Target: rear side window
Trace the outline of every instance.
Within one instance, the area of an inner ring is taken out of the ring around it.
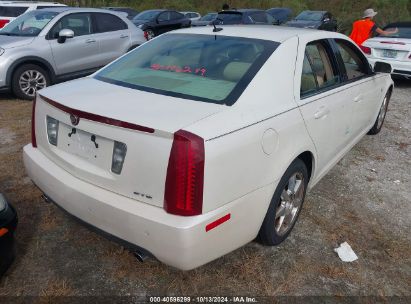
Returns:
[[[176,20],[184,18],[184,15],[177,12],[170,12],[170,20]],[[191,18],[190,16],[189,18]]]
[[[369,65],[367,60],[361,52],[353,45],[349,41],[337,39],[336,42],[342,58],[345,67],[348,80],[354,80],[362,77],[368,74],[369,67],[367,66]]]
[[[219,13],[217,17],[218,20],[223,24],[241,24],[242,22],[242,14],[238,13]]]
[[[91,17],[89,13],[74,13],[76,14],[71,14],[63,17],[56,23],[50,32],[50,36],[49,37],[53,39],[58,38],[59,32],[63,29],[68,29],[73,30],[75,37],[80,36],[92,34],[92,28]]]
[[[104,69],[95,76],[99,80],[122,86],[169,96],[220,104],[232,105],[242,93],[265,62],[278,46],[276,42],[254,39],[208,35],[180,34],[169,34],[160,37],[136,49]]]
[[[93,14],[95,16],[96,28],[96,32],[99,33],[116,31],[123,30],[127,29],[128,27],[126,23],[118,17],[111,14],[101,13],[97,13]]]
[[[8,6],[0,6],[0,16],[3,17],[17,17],[27,11],[28,7],[24,7],[20,6],[16,7]]]

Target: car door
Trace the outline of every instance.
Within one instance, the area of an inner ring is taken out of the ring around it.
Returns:
[[[309,41],[305,43],[300,43],[299,50],[299,56],[297,61],[296,78],[295,83],[300,85],[294,90],[300,89],[295,94],[308,131],[316,147],[318,157],[317,162],[318,176],[320,177],[328,171],[346,150],[347,145],[351,140],[352,135],[350,131],[351,117],[353,113],[353,108],[345,90],[341,88],[341,76],[339,66],[330,44],[328,40],[323,40]]]
[[[124,54],[131,48],[131,34],[127,24],[122,19],[115,15],[108,13],[92,13],[95,32],[95,36],[99,43],[99,53],[95,55],[99,57],[99,66],[103,66]]]
[[[55,64],[56,70],[56,74],[59,75],[89,70],[98,67],[100,63],[98,59],[99,47],[98,41],[93,33],[91,15],[90,13],[73,13],[62,17],[52,28],[48,34],[48,42],[50,46]],[[70,29],[75,33],[73,38],[66,39],[64,43],[58,42],[58,35],[61,29]]]
[[[353,108],[354,110],[351,128],[354,136],[358,136],[368,131],[367,129],[375,120],[375,115],[376,103],[382,102],[381,97],[381,91],[377,90],[376,88],[382,87],[371,69],[367,60],[361,51],[349,41],[344,39],[334,39],[337,57],[340,63],[343,74],[343,80],[347,92],[350,92],[350,99],[353,103]]]

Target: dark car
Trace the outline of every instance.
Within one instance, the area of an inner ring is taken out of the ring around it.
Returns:
[[[11,205],[7,203],[6,199],[0,192],[0,277],[4,274],[7,269],[14,259],[15,254],[14,235],[15,230],[17,225],[17,216],[15,211]]]
[[[127,14],[127,18],[130,20],[132,20],[139,12],[131,8],[125,7],[103,7],[103,9],[113,10],[114,11],[123,12]]]
[[[147,41],[163,33],[174,30],[191,26],[191,20],[180,13],[176,11],[168,10],[162,10],[147,10],[142,12],[133,18],[132,22],[143,31]]]
[[[216,19],[215,24],[225,25],[244,24],[268,24],[272,25],[275,24],[275,19],[269,14],[265,10],[251,9],[240,9],[236,10],[228,10],[219,12]]]
[[[202,17],[198,20],[196,21],[192,21],[192,26],[203,26],[210,25],[217,17],[218,13],[216,12],[210,12],[212,13],[208,13]]]
[[[278,8],[272,8],[265,11],[272,16],[276,21],[276,25],[280,25],[290,20],[292,15],[292,10],[289,8],[285,8],[282,7]]]
[[[324,11],[307,11],[302,12],[294,19],[285,23],[285,25],[293,27],[306,28],[317,29],[322,30],[333,31],[337,31],[337,22],[330,12]]]

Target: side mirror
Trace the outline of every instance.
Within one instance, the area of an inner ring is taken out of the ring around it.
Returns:
[[[68,29],[63,29],[59,32],[58,41],[60,43],[64,43],[66,40],[74,37],[74,32],[72,30]]]
[[[390,64],[383,62],[381,62],[377,61],[374,66],[374,72],[379,73],[386,73],[391,74],[392,72],[392,66]]]

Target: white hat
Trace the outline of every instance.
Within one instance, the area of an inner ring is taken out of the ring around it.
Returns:
[[[364,11],[363,18],[368,18],[373,17],[378,14],[377,13],[377,11],[376,13],[373,9],[369,8],[370,9],[367,9]]]

